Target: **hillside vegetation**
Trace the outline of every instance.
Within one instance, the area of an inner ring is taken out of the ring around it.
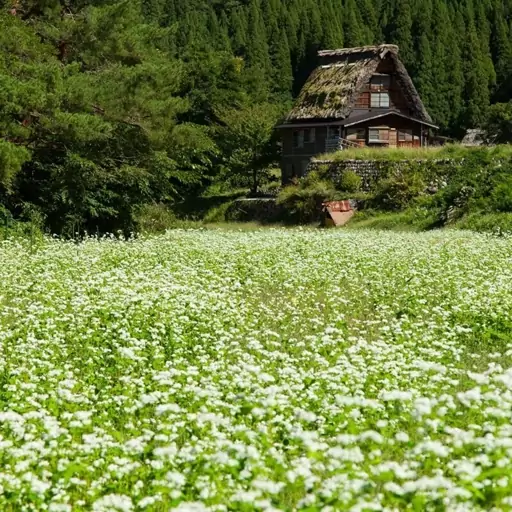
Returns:
[[[362,150],[361,156],[377,161],[378,173],[363,190],[363,180],[348,166],[343,168],[329,160],[323,165],[280,193],[278,202],[283,205],[290,221],[304,223],[317,222],[322,218],[321,203],[331,200],[350,199],[358,200],[359,213],[352,225],[385,229],[415,229],[420,230],[454,226],[489,231],[512,231],[510,216],[512,212],[512,146],[499,146],[492,148],[465,148],[455,146],[436,149],[408,150]],[[344,160],[349,153],[352,159],[360,153],[347,151],[334,155],[335,159]]]
[[[512,158],[512,145],[502,145],[478,147],[467,147],[457,144],[449,144],[444,146],[416,148],[374,148],[370,147],[358,148],[352,148],[332,153],[328,153],[315,158],[319,160],[337,161],[352,160],[365,160],[387,162],[422,160],[420,161],[443,160],[449,160],[447,159],[459,160],[477,155],[483,154],[492,159]]]
[[[83,0],[71,3],[58,0],[2,0],[0,8],[0,203],[3,207],[0,220],[15,218],[35,221],[54,233],[65,234],[137,229],[145,211],[161,206],[169,215],[178,212],[177,204],[199,196],[212,185],[256,190],[272,179],[271,169],[278,158],[278,148],[272,136],[273,127],[286,110],[316,63],[317,49],[386,42],[400,45],[402,58],[433,117],[446,135],[459,136],[465,129],[487,123],[490,104],[511,100],[512,41],[510,26],[512,0],[469,1],[465,0],[242,0]],[[493,126],[509,137],[509,105],[497,108]]]

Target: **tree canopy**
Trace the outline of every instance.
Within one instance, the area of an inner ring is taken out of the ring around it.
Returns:
[[[130,229],[134,212],[142,203],[172,203],[197,193],[214,179],[246,180],[253,187],[259,183],[257,172],[267,170],[276,151],[271,128],[288,108],[317,61],[317,49],[368,44],[395,43],[431,115],[446,135],[456,136],[468,129],[486,124],[492,103],[506,103],[512,99],[512,0],[488,0],[484,2],[456,0],[186,0],[81,0],[71,3],[60,0],[2,0],[0,8],[0,202],[18,215],[26,208],[38,208],[52,230],[61,231],[83,228],[105,230]]]

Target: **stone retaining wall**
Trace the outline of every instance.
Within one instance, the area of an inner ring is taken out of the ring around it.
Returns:
[[[306,174],[327,166],[328,170],[328,176],[337,186],[344,171],[352,171],[362,178],[362,189],[366,192],[371,190],[373,184],[387,172],[393,168],[399,170],[405,168],[413,163],[418,163],[427,162],[427,160],[418,160],[411,161],[407,160],[397,161],[373,160],[342,160],[338,161],[332,160],[320,160],[312,159],[306,171]],[[432,165],[446,165],[454,162],[449,159],[442,160],[428,160]]]

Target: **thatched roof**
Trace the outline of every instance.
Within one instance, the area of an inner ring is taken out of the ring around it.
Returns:
[[[358,95],[376,72],[380,62],[388,56],[393,61],[397,80],[400,85],[415,119],[432,124],[432,120],[425,108],[407,71],[398,57],[398,47],[393,45],[381,45],[344,49],[320,51],[321,65],[314,70],[301,91],[294,107],[285,120],[289,122],[318,119],[343,119],[350,113],[353,108]]]

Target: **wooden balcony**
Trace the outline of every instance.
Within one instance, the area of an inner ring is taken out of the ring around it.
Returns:
[[[354,142],[348,140],[340,137],[330,137],[326,139],[326,144],[325,149],[327,153],[339,151],[346,149],[352,148],[356,148],[361,147],[361,144]]]

